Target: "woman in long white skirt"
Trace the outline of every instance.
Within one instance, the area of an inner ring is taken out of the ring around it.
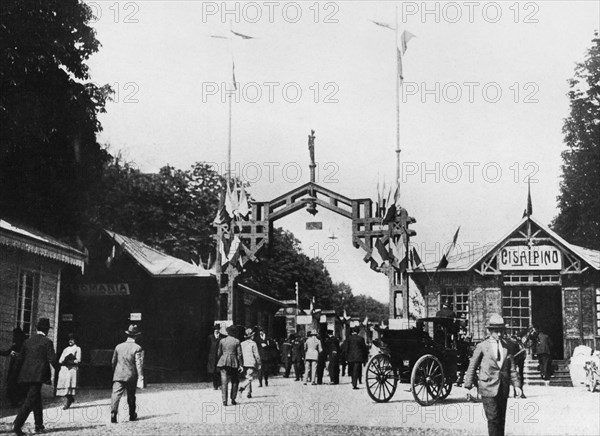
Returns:
[[[76,345],[75,340],[71,333],[69,336],[69,346],[64,349],[59,360],[61,367],[58,378],[56,396],[65,396],[65,404],[63,409],[68,409],[74,401],[74,398],[76,393],[78,369],[81,358],[81,348]]]

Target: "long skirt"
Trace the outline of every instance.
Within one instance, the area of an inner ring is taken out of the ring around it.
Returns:
[[[56,395],[59,396],[75,395],[76,391],[77,384],[78,366],[62,366],[60,370],[58,378],[57,385]]]

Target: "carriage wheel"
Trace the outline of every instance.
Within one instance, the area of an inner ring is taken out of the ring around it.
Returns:
[[[443,399],[447,398],[450,393],[452,389],[453,384],[446,379],[442,388],[442,391],[440,396],[439,399]]]
[[[398,381],[389,356],[385,354],[379,354],[372,357],[367,364],[366,381],[367,390],[370,397],[377,402],[386,402],[390,400],[396,390]]]
[[[443,368],[438,358],[429,354],[418,359],[413,368],[411,376],[411,384],[413,396],[418,403],[423,406],[428,406],[433,404],[441,397],[444,386],[444,379]]]

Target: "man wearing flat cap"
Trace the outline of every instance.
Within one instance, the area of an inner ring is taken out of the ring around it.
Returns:
[[[115,349],[112,359],[112,365],[114,373],[113,378],[113,387],[111,399],[111,422],[117,424],[118,408],[121,397],[126,391],[129,410],[130,421],[137,420],[136,405],[136,391],[138,384],[143,387],[143,351],[141,346],[136,343],[136,339],[141,335],[137,325],[130,325],[128,329],[125,333],[127,337],[126,341],[118,345]]]
[[[510,383],[514,386],[516,394],[521,396],[521,385],[514,360],[502,338],[505,325],[503,318],[497,314],[491,314],[487,326],[490,336],[477,346],[471,359],[466,373],[464,387],[470,390],[473,386],[476,376],[476,370],[479,369],[478,388],[481,395],[488,424],[488,432],[490,436],[504,436],[507,402],[510,391]]]
[[[56,365],[56,356],[53,343],[47,336],[50,329],[50,323],[48,318],[40,318],[36,325],[37,332],[24,342],[21,353],[19,354],[17,364],[21,366],[17,382],[26,386],[27,392],[27,396],[17,415],[13,424],[13,432],[18,435],[23,435],[22,427],[30,414],[33,410],[36,433],[44,430],[43,419],[43,406],[41,392],[42,383],[50,384],[51,378],[51,372],[50,365]]]

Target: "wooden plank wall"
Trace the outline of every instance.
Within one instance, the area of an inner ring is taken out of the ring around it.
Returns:
[[[36,332],[34,326],[38,318],[45,317],[49,319],[54,330],[50,330],[50,337],[54,340],[57,332],[56,313],[58,275],[61,265],[55,261],[0,245],[0,349],[10,348],[12,341],[12,331],[16,326],[16,319],[19,271],[25,269],[37,272],[39,276],[37,292],[37,298],[34,302],[32,321],[32,331]],[[5,376],[9,359],[3,358],[0,361],[0,372],[3,376],[0,381],[0,404],[4,405],[6,382]],[[28,335],[33,332],[24,332]]]

